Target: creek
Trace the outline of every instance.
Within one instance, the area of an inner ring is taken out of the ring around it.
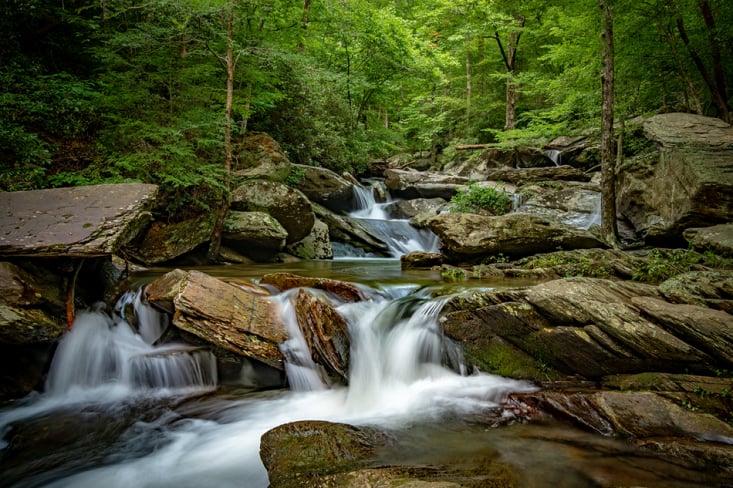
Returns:
[[[316,373],[303,338],[299,334],[288,297],[293,291],[272,295],[291,334],[281,347],[286,357],[287,387],[256,389],[249,386],[258,372],[243,366],[238,386],[217,384],[216,360],[209,350],[185,344],[156,342],[168,325],[168,317],[141,302],[139,288],[168,270],[155,268],[132,276],[136,285],[112,307],[101,305],[79,314],[71,331],[63,338],[54,356],[44,390],[0,408],[0,486],[21,488],[40,487],[212,487],[267,488],[268,475],[259,457],[260,436],[271,428],[297,420],[325,420],[381,428],[397,441],[380,452],[378,462],[385,466],[462,466],[479,475],[488,458],[513,466],[518,487],[656,486],[673,487],[707,486],[700,473],[616,439],[606,438],[552,420],[527,424],[503,403],[510,393],[537,390],[534,384],[467,370],[459,348],[443,336],[438,319],[445,296],[465,290],[466,285],[490,288],[525,285],[529,283],[470,281],[470,285],[441,283],[438,271],[402,270],[398,259],[341,257],[335,260],[249,266],[196,268],[230,282],[250,283],[267,273],[279,271],[360,283],[373,300],[339,304],[337,310],[347,319],[351,341],[349,386],[327,386]],[[129,310],[135,310],[137,327],[130,327]],[[414,241],[412,234],[401,243]],[[377,221],[372,213],[363,217]]]

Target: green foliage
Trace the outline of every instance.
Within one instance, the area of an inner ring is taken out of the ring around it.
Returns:
[[[543,254],[536,255],[526,259],[522,266],[526,269],[549,268],[555,269],[561,276],[566,277],[580,276],[606,278],[614,274],[612,270],[608,266],[596,259],[578,253],[558,252],[553,253]]]
[[[284,182],[286,184],[290,186],[294,186],[301,182],[305,176],[306,171],[305,168],[298,166],[294,166],[290,165],[290,171]]]
[[[691,249],[652,249],[642,261],[633,277],[635,281],[660,282],[679,274],[687,272],[695,268],[707,267],[714,268],[733,268],[733,259],[722,258],[710,252],[702,254]]]
[[[459,188],[455,195],[451,198],[450,205],[450,211],[458,213],[480,213],[484,211],[488,211],[495,215],[503,215],[512,209],[512,198],[501,188],[483,186],[477,183],[472,183],[464,188]]]
[[[467,279],[467,275],[466,271],[461,268],[455,267],[445,267],[441,272],[441,278],[445,281],[452,282],[463,281]]]

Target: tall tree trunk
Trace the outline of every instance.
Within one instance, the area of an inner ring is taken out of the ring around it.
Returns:
[[[519,86],[514,78],[517,69],[516,64],[516,55],[519,42],[521,35],[521,31],[514,31],[509,34],[507,41],[506,50],[502,43],[498,32],[496,32],[495,37],[507,71],[506,96],[505,125],[503,130],[511,130],[516,128],[516,107],[519,97]],[[525,18],[520,15],[515,15],[519,28],[523,28],[525,24]]]
[[[308,28],[309,20],[309,16],[311,4],[311,0],[304,0],[303,9],[301,20],[301,26],[303,30],[302,36],[299,40],[297,48],[298,52],[303,53],[305,50],[305,34]]]
[[[233,103],[234,79],[236,63],[233,50],[233,32],[234,10],[231,0],[227,6],[227,10],[224,14],[227,34],[227,40],[226,54],[224,59],[226,71],[226,95],[224,119],[224,135],[223,139],[224,151],[224,164],[223,193],[221,204],[218,210],[207,256],[208,261],[212,263],[218,261],[222,235],[224,220],[230,204],[230,195],[229,191],[230,177],[233,155],[231,136],[232,122],[231,118]]]
[[[505,122],[504,130],[512,130],[516,128],[516,107],[519,97],[519,92],[517,83],[514,81],[511,72],[506,83],[506,99]]]
[[[466,76],[466,129],[470,128],[471,107],[472,95],[471,63],[470,58],[470,53],[469,49],[470,41],[470,34],[465,34],[465,54]]]
[[[616,248],[620,247],[618,236],[616,217],[615,165],[613,149],[614,88],[614,52],[613,29],[613,16],[612,7],[609,0],[599,0],[599,6],[601,10],[601,33],[602,55],[601,90],[602,101],[601,126],[601,221],[602,237],[609,246]]]

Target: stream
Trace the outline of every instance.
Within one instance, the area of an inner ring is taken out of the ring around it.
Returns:
[[[703,474],[637,448],[628,441],[606,438],[551,420],[526,425],[503,403],[509,393],[535,391],[534,384],[467,370],[459,347],[443,336],[438,320],[446,295],[474,287],[492,288],[527,285],[519,282],[489,282],[474,280],[461,284],[442,284],[438,271],[401,270],[399,259],[339,257],[335,260],[249,266],[224,266],[197,269],[231,282],[252,283],[266,273],[281,271],[353,282],[366,286],[373,300],[338,304],[337,309],[347,320],[351,339],[349,386],[328,387],[315,372],[288,298],[293,290],[272,296],[291,335],[281,347],[286,357],[287,388],[258,389],[250,387],[257,372],[243,367],[239,385],[218,385],[216,360],[208,349],[175,342],[157,343],[168,325],[168,317],[141,302],[139,289],[168,270],[152,269],[132,276],[136,285],[113,306],[98,305],[77,315],[72,331],[63,338],[52,361],[45,389],[0,409],[0,487],[174,488],[210,487],[267,488],[269,478],[259,456],[260,437],[272,427],[298,420],[324,420],[381,428],[397,441],[378,455],[382,465],[419,466],[471,465],[477,473],[487,457],[513,466],[518,486],[529,488],[619,486],[675,487],[709,486]],[[127,315],[134,308],[138,327],[131,327]],[[399,241],[412,246],[413,236]],[[365,218],[377,220],[371,210]]]

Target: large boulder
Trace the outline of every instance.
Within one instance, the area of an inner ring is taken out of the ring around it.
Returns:
[[[409,199],[420,198],[442,198],[448,201],[456,193],[457,189],[470,183],[469,178],[460,176],[434,172],[423,172],[391,169],[385,170],[385,183],[393,197]]]
[[[345,212],[354,209],[354,196],[353,183],[326,168],[317,167],[293,164],[294,172],[297,176],[293,186],[299,190],[309,199],[313,202],[320,204],[333,211],[338,212]]]
[[[525,213],[514,213],[493,217],[464,213],[447,213],[431,217],[426,224],[441,240],[441,250],[449,260],[456,262],[480,260],[487,257],[500,254],[513,257],[519,257],[544,252],[548,252],[558,249],[576,249],[600,247],[604,246],[599,240],[586,231],[572,228],[556,220]]]
[[[430,213],[434,215],[438,213],[447,206],[447,201],[442,198],[419,198],[407,200],[399,200],[386,205],[384,209],[390,218],[397,219],[411,219],[419,214]]]
[[[682,232],[689,227],[703,227],[730,222],[733,217],[733,127],[718,119],[689,114],[673,113],[654,116],[647,121],[644,127],[647,137],[656,144],[658,150],[654,154],[628,160],[619,170],[617,203],[620,214],[630,221],[638,233],[650,244],[676,242],[683,245]]]
[[[288,233],[275,218],[266,213],[260,212],[243,212],[230,210],[226,215],[222,232],[222,243],[234,250],[256,261],[267,261],[284,248]]]
[[[214,225],[214,220],[211,215],[204,215],[180,222],[170,224],[165,222],[159,221],[154,222],[146,232],[139,243],[127,246],[126,254],[138,260],[148,266],[166,262],[174,259],[194,250],[198,246],[210,240]]]
[[[333,254],[329,234],[329,228],[325,223],[317,218],[310,234],[300,241],[287,246],[287,252],[299,258],[311,260],[320,259],[333,259]]]
[[[275,218],[288,233],[286,241],[288,245],[301,240],[310,234],[315,222],[315,216],[310,202],[306,196],[301,192],[284,184],[270,181],[257,180],[248,182],[237,188],[232,195],[230,209],[238,211],[263,212]]]
[[[601,199],[600,188],[592,183],[573,183],[559,184],[560,188],[556,190],[534,185],[521,190],[521,195],[528,194],[516,211],[554,218],[574,228],[587,229],[594,225],[600,225],[600,205]]]
[[[267,134],[259,132],[250,132],[237,147],[232,170],[232,181],[239,185],[246,180],[261,179],[282,182],[287,179],[291,171],[291,163],[278,143]]]
[[[149,285],[145,291],[146,298],[154,305],[173,314],[172,324],[177,328],[190,334],[214,346],[260,362],[280,370],[284,369],[284,359],[278,346],[287,339],[287,335],[274,303],[258,294],[222,281],[197,271],[174,270],[161,277]]]
[[[723,310],[733,314],[733,270],[721,271],[696,271],[684,273],[670,278],[659,285],[660,291],[668,302],[695,305]]]
[[[319,220],[323,221],[327,225],[329,232],[329,238],[332,243],[344,243],[363,250],[366,253],[370,253],[379,256],[390,256],[389,248],[382,240],[371,231],[358,219],[337,214],[318,204],[313,203],[312,206]]]

